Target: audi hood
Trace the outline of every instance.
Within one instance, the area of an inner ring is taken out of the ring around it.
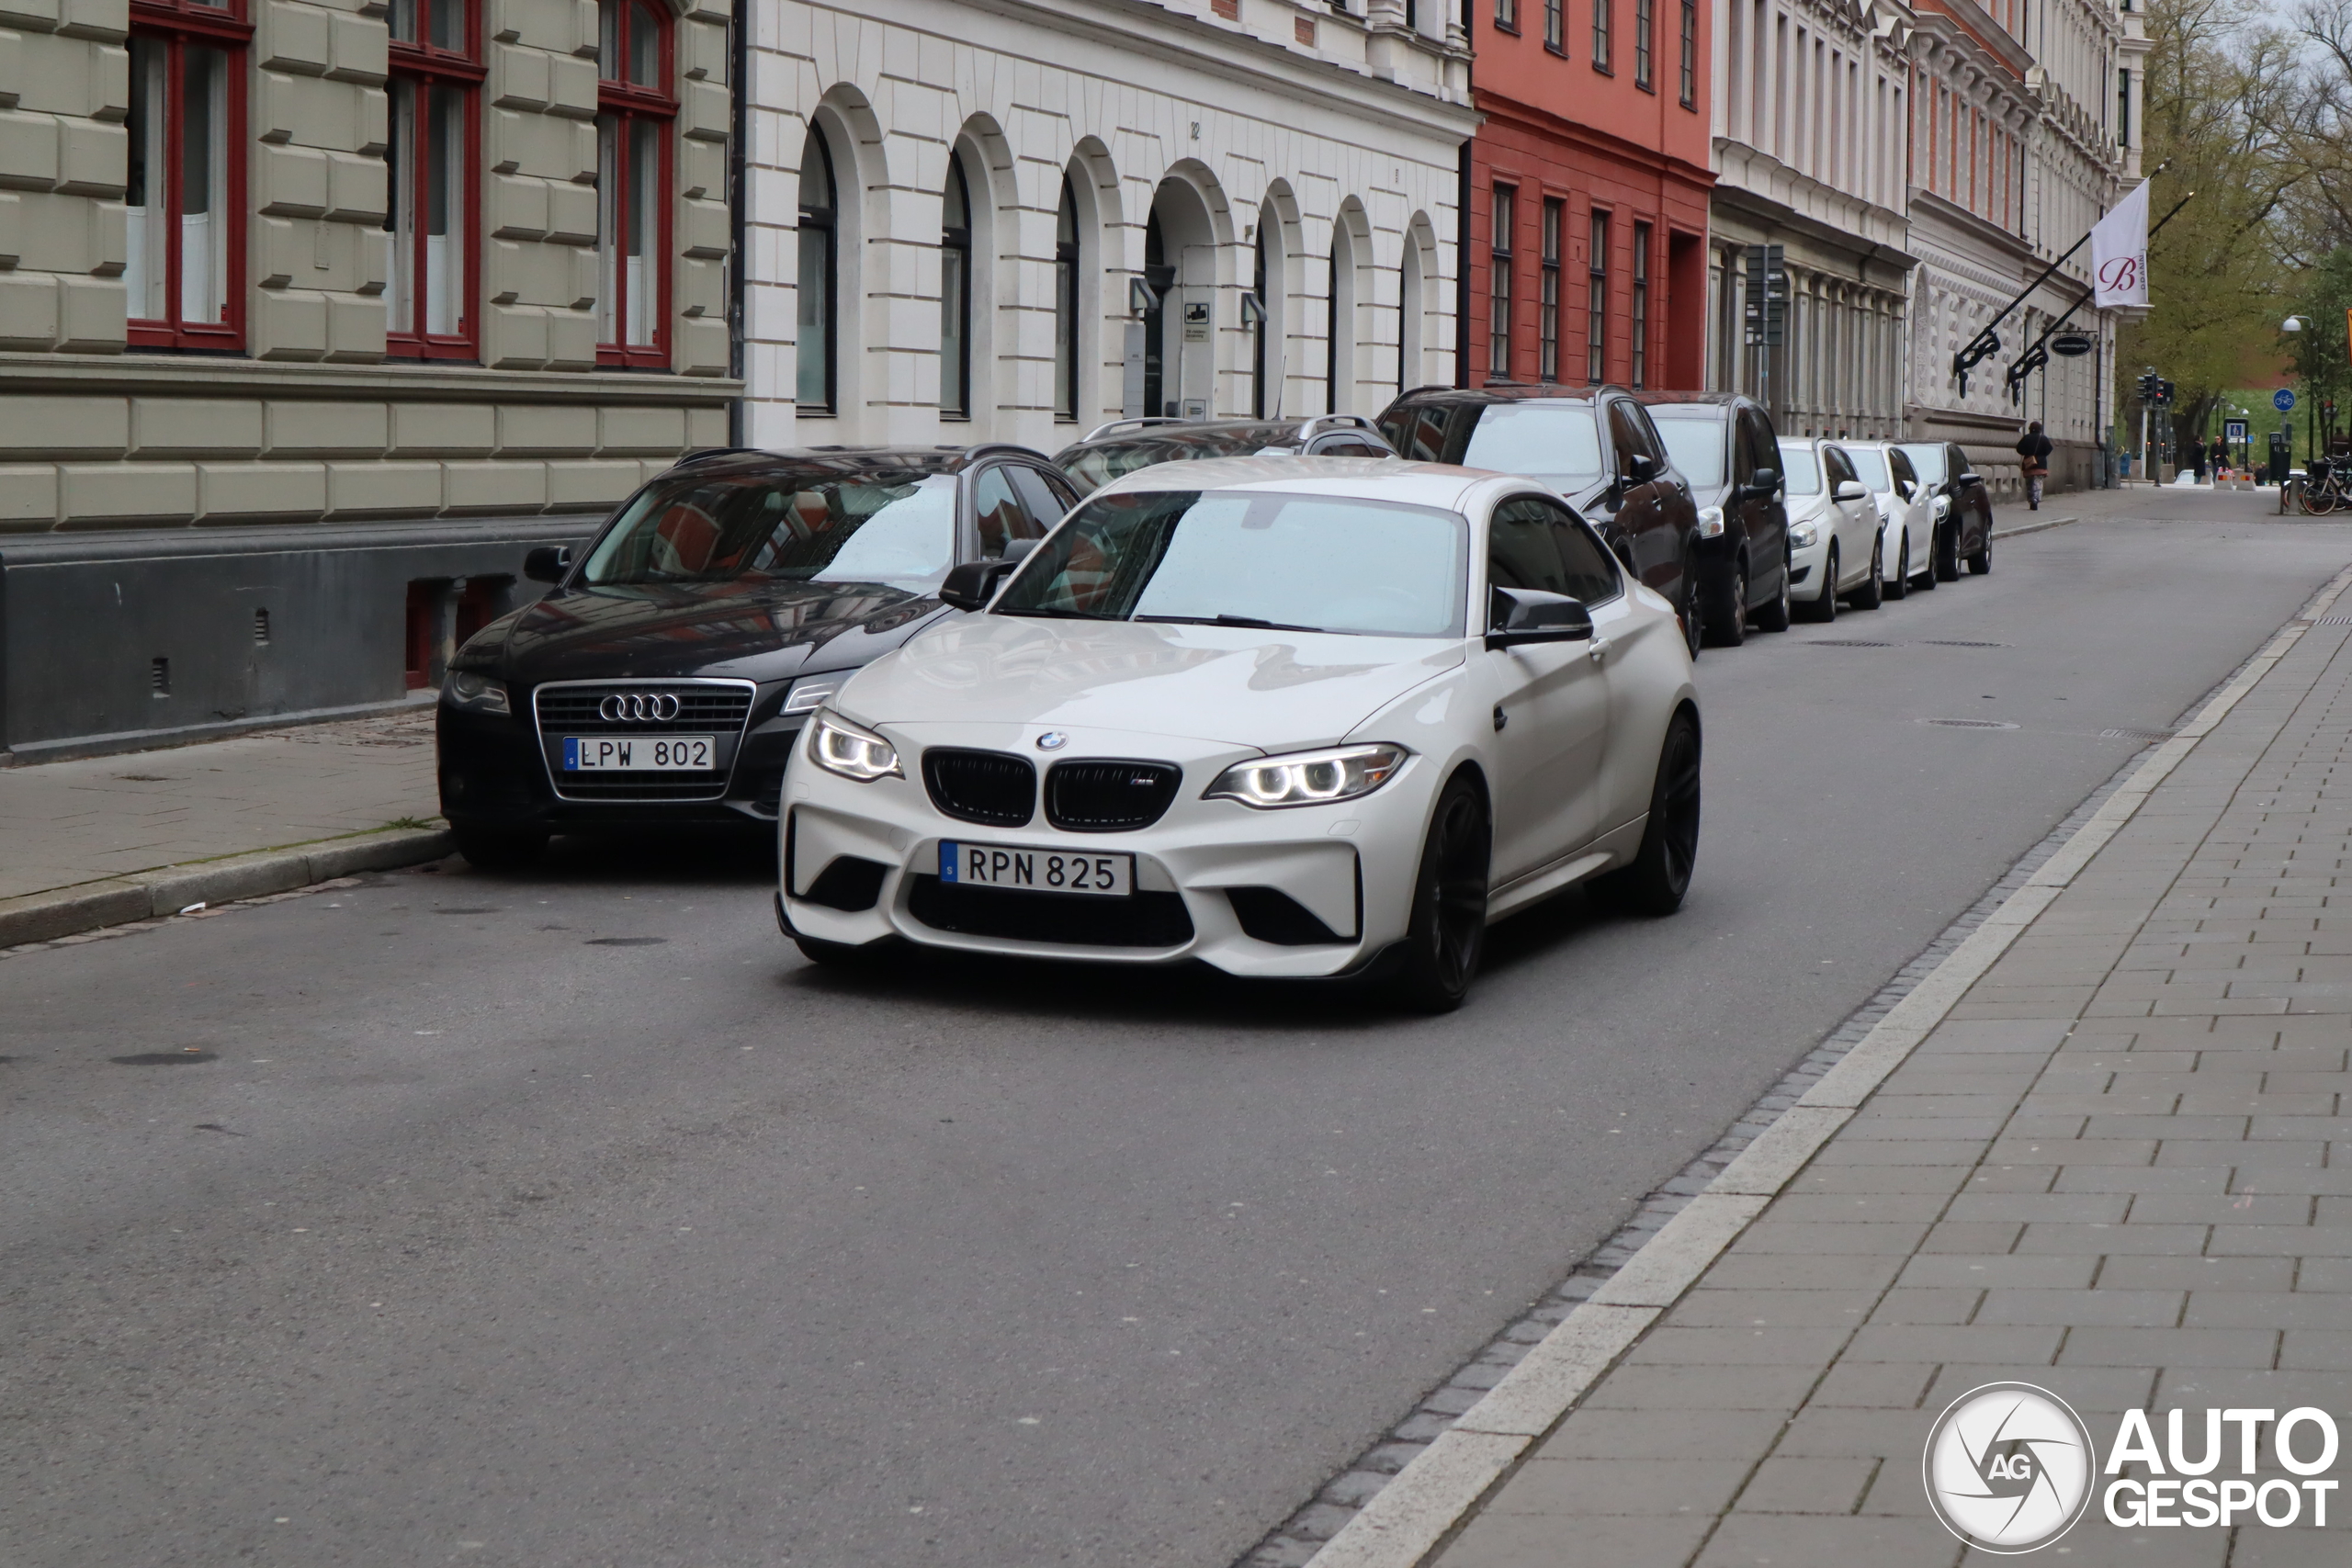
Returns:
[[[976,615],[934,626],[858,672],[834,703],[844,716],[864,724],[983,723],[1142,732],[1274,750],[1335,744],[1386,705],[1464,661],[1461,639],[1384,637],[1108,620],[1046,619]]]

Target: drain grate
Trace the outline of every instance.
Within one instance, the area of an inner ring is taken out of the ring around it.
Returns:
[[[1891,642],[1853,639],[1821,638],[1809,640],[1803,646],[1842,648],[1860,648],[1882,649],[1899,646]]]
[[[1922,639],[1922,645],[1927,646],[1980,649],[1996,649],[2009,646],[1999,642],[1945,639]]]
[[[2352,615],[2332,615],[2319,617],[2313,624],[2319,626],[2341,626],[2352,625]]]
[[[2136,728],[2126,727],[2105,728],[2098,732],[2101,739],[2122,739],[2147,741],[2159,741],[2171,739],[2174,732],[2170,730]]]
[[[2020,726],[2013,722],[1981,719],[1930,718],[1920,721],[1929,726],[1974,729],[1997,730],[2016,730]]]

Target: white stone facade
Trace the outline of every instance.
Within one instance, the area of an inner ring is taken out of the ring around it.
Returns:
[[[1373,0],[1365,16],[1284,0],[1175,0],[1152,7],[1103,0],[754,0],[746,239],[746,439],[758,446],[1008,440],[1051,451],[1098,422],[1129,413],[1376,412],[1400,387],[1453,380],[1458,160],[1476,120],[1468,106],[1467,57],[1439,4]],[[801,225],[812,125],[822,138],[834,193],[826,225]],[[1130,280],[1160,284],[1150,355]],[[803,270],[831,283],[831,310],[802,299]],[[951,157],[961,171],[966,222],[952,226]],[[831,332],[830,378],[816,360],[819,330]]]
[[[1909,7],[1885,0],[1716,0],[1713,147],[1718,181],[1712,200],[1710,387],[1762,396],[1784,434],[1883,437],[1899,434],[1903,408],[1908,188]],[[1767,356],[1743,341],[1747,283],[1742,255],[1750,244],[1781,244],[1788,280],[1786,344]]]

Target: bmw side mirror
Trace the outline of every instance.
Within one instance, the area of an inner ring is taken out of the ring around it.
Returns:
[[[1753,471],[1748,489],[1755,495],[1768,498],[1778,493],[1781,483],[1780,472],[1775,467],[1757,467]]]
[[[1841,502],[1864,500],[1868,493],[1860,482],[1851,479],[1840,481],[1836,487],[1833,499]]]
[[[1958,485],[1963,487],[1974,486],[1982,482],[1979,476],[1972,471],[1961,474],[1954,482]]]
[[[944,603],[959,609],[978,612],[986,606],[1001,582],[1020,563],[1018,558],[992,559],[963,563],[950,570],[936,594]]]
[[[1593,636],[1593,624],[1587,607],[1572,597],[1543,591],[1496,587],[1490,590],[1490,625],[1484,642],[1490,650],[1529,644],[1588,640]]]
[[[551,584],[560,581],[571,566],[571,552],[569,547],[543,546],[530,549],[524,559],[523,573],[529,580]]]

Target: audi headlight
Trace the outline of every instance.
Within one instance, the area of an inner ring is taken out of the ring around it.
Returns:
[[[837,694],[854,671],[845,671],[806,677],[793,681],[780,712],[786,715],[807,713],[817,709]]]
[[[1226,798],[1257,808],[1275,808],[1319,805],[1358,798],[1375,791],[1396,774],[1411,753],[1402,747],[1382,743],[1288,754],[1255,760],[1230,767],[1206,790],[1204,798]]]
[[[1701,538],[1712,538],[1720,536],[1724,533],[1726,525],[1724,511],[1721,506],[1711,505],[1698,510],[1698,534]]]
[[[451,670],[447,676],[444,692],[445,700],[457,708],[490,715],[505,716],[511,713],[509,695],[504,685],[486,673],[475,671]]]
[[[1801,549],[1811,547],[1819,541],[1819,532],[1817,525],[1812,522],[1792,524],[1789,533],[1791,547]]]
[[[829,772],[858,782],[870,782],[887,776],[904,777],[894,748],[882,737],[822,708],[808,726],[808,753],[812,762]]]

